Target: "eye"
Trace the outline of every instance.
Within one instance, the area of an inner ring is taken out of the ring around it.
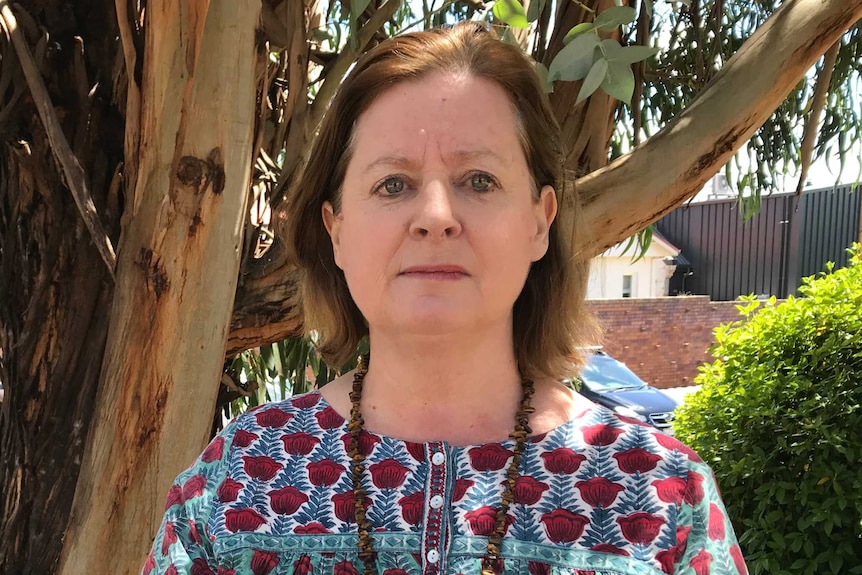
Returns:
[[[493,177],[485,173],[476,173],[471,176],[470,181],[470,185],[474,190],[483,192],[491,190],[495,185],[496,183]]]
[[[402,178],[395,176],[389,176],[382,181],[377,187],[377,191],[384,193],[386,195],[397,195],[404,191],[405,183]]]

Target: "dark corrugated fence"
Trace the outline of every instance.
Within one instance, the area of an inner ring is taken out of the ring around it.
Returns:
[[[761,210],[748,221],[743,221],[737,200],[733,199],[694,203],[675,210],[657,223],[657,230],[672,243],[682,250],[681,254],[691,267],[679,266],[671,282],[671,294],[684,293],[710,296],[713,301],[729,301],[746,294],[771,295],[782,297],[795,293],[803,277],[822,271],[827,261],[834,261],[837,267],[847,266],[847,248],[860,237],[860,190],[849,191],[851,186],[805,191],[797,209],[795,196],[791,194],[776,194],[762,198]]]

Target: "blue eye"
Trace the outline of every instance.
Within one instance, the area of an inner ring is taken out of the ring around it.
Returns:
[[[405,185],[404,181],[400,178],[392,176],[394,177],[389,177],[384,180],[379,187],[383,191],[388,195],[396,195],[401,193],[404,189]]]
[[[495,184],[493,177],[488,174],[482,173],[472,174],[470,182],[472,188],[477,191],[489,191]]]

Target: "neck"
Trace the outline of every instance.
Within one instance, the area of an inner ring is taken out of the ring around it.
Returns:
[[[391,338],[386,332],[370,333],[371,359],[363,387],[362,410],[368,429],[413,440],[446,440],[458,443],[472,443],[501,440],[507,437],[514,423],[514,416],[521,398],[521,378],[513,351],[511,330],[495,330],[492,334],[472,332],[467,337],[405,337],[403,333]]]

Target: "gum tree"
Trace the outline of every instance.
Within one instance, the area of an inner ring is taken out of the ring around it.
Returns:
[[[315,129],[341,79],[359,54],[391,34],[469,18],[488,18],[507,41],[518,42],[541,66],[570,151],[568,162],[581,194],[564,202],[561,217],[580,257],[588,257],[638,231],[688,199],[741,148],[757,161],[742,182],[765,190],[775,174],[835,149],[843,153],[859,129],[854,96],[862,0],[695,0],[672,2],[655,0],[499,1],[492,9],[475,0],[412,3],[391,0],[84,0],[72,3],[0,0],[0,376],[6,396],[0,406],[0,571],[12,573],[124,573],[138,570],[158,520],[160,503],[173,476],[199,452],[210,431],[226,357],[288,337],[301,329],[296,276],[268,229],[292,186]],[[586,225],[573,226],[578,207]]]

